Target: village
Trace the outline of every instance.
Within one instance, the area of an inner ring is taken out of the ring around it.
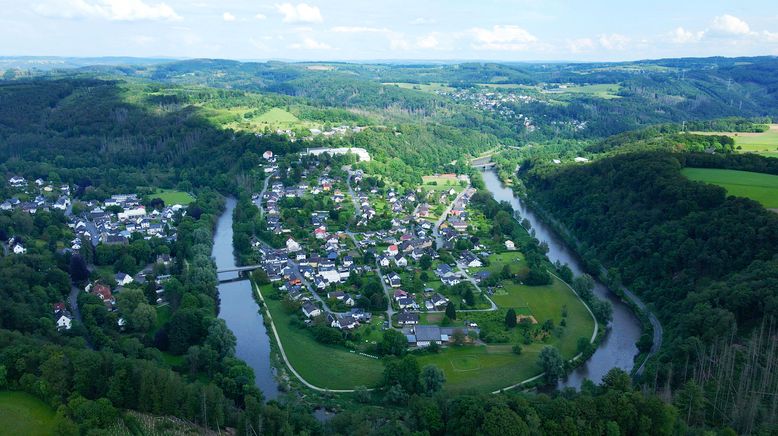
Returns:
[[[319,161],[309,159],[298,183],[286,186],[280,180],[275,159],[269,152],[264,155],[266,166],[275,169],[268,173],[265,191],[253,195],[253,201],[262,213],[268,230],[284,245],[275,249],[265,241],[255,239],[252,244],[261,256],[263,269],[268,279],[288,302],[297,305],[307,324],[323,323],[331,328],[349,332],[374,321],[373,314],[387,312],[380,328],[402,330],[410,347],[425,347],[433,343],[444,346],[462,333],[470,342],[478,341],[479,326],[475,322],[457,327],[442,327],[435,324],[425,325],[423,319],[428,315],[441,315],[455,311],[494,311],[497,307],[490,298],[491,287],[481,288],[492,273],[483,269],[470,275],[469,270],[482,268],[489,253],[482,244],[473,244],[471,213],[469,202],[475,191],[466,175],[438,174],[425,178],[423,184],[414,188],[405,188],[389,185],[359,169],[327,167],[321,169]],[[301,202],[327,205],[325,210],[312,210],[303,222],[301,208],[288,210]],[[515,250],[513,241],[506,241],[505,248]]]
[[[57,211],[63,214],[71,232],[69,242],[57,250],[61,254],[82,259],[85,270],[95,280],[86,280],[82,289],[75,285],[67,303],[63,301],[54,304],[52,310],[57,328],[62,331],[70,330],[74,319],[79,318],[78,292],[88,293],[98,298],[109,312],[116,312],[117,308],[115,295],[120,293],[126,288],[145,288],[150,283],[154,285],[153,298],[149,297],[158,307],[166,304],[164,284],[170,276],[169,272],[174,260],[170,254],[170,245],[176,241],[176,222],[186,213],[184,204],[165,205],[157,201],[151,200],[152,207],[146,209],[147,202],[139,194],[114,194],[102,201],[94,200],[74,202],[71,187],[66,184],[56,184],[39,178],[31,182],[19,176],[12,176],[7,183],[13,195],[0,204],[0,210],[12,212],[19,211],[33,215],[43,211]],[[19,255],[27,253],[26,241],[18,235],[12,235],[4,245],[6,252]],[[127,253],[144,253],[145,258],[126,258]],[[126,324],[126,320],[118,316],[117,323],[120,329]],[[94,253],[86,257],[85,252]]]

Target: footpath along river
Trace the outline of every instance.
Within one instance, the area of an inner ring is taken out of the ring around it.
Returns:
[[[583,380],[588,378],[596,383],[601,382],[602,377],[614,366],[629,372],[634,367],[634,358],[638,353],[636,344],[641,334],[641,324],[629,307],[599,281],[595,281],[594,293],[598,298],[611,302],[613,309],[613,320],[605,337],[593,356],[570,374],[567,379],[559,384],[559,388],[568,387],[580,388]],[[549,249],[548,256],[552,262],[558,261],[569,266],[576,276],[584,273],[581,263],[576,254],[536,215],[521,202],[510,189],[504,186],[494,170],[486,170],[482,174],[487,188],[497,201],[507,201],[522,219],[526,218],[530,223],[537,239],[548,244]]]

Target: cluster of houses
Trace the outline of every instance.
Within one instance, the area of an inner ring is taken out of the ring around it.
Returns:
[[[66,184],[56,185],[40,178],[36,179],[33,183],[29,183],[24,177],[18,176],[14,176],[8,179],[9,184],[17,194],[5,200],[0,203],[0,210],[5,211],[10,211],[19,209],[30,214],[34,214],[40,210],[56,210],[67,211],[71,204],[70,193],[71,195],[70,186]],[[19,196],[29,199],[25,201],[20,200]]]
[[[174,216],[185,207],[179,204],[164,207],[162,210],[154,209],[147,211],[136,194],[117,194],[102,202],[90,201],[87,205],[89,211],[77,216],[73,215],[69,217],[70,221],[69,225],[77,236],[72,242],[71,249],[75,250],[80,249],[81,240],[91,241],[95,246],[99,243],[110,245],[127,244],[133,233],[140,233],[145,239],[156,238],[164,238],[170,241],[176,240]],[[115,212],[115,207],[120,208],[121,212]]]
[[[516,120],[523,123],[528,131],[532,132],[536,129],[528,115],[517,112],[512,108],[519,104],[526,104],[535,102],[548,103],[545,101],[528,94],[505,90],[499,91],[475,88],[451,91],[437,90],[437,94],[449,97],[457,101],[465,102],[477,109],[497,114],[507,119]]]

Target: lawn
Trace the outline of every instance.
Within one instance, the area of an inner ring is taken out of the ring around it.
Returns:
[[[554,278],[553,284],[544,286],[530,286],[515,284],[510,281],[503,281],[504,288],[499,290],[492,296],[492,300],[502,308],[514,308],[519,313],[532,314],[540,325],[550,318],[557,327],[561,323],[563,306],[567,307],[567,325],[562,336],[558,338],[554,336],[549,344],[557,347],[566,359],[570,359],[576,354],[577,342],[579,337],[591,338],[594,327],[594,321],[591,315],[584,305],[566,284],[560,280]]]
[[[759,154],[770,157],[778,157],[778,124],[772,124],[766,132],[753,133],[747,132],[691,132],[691,133],[703,135],[721,135],[730,136],[735,139],[735,148],[740,147],[739,152],[749,152]]]
[[[343,348],[326,346],[315,341],[312,336],[303,330],[290,326],[289,321],[292,315],[285,312],[280,301],[268,298],[273,291],[268,285],[261,288],[265,300],[266,306],[271,315],[288,359],[296,371],[308,382],[318,387],[332,389],[349,389],[359,386],[375,387],[379,385],[382,381],[384,367],[381,361],[353,353]]]
[[[427,84],[423,84],[400,82],[387,82],[382,85],[392,86],[396,86],[405,89],[411,89],[426,92],[433,93],[437,91],[450,92],[456,90],[442,83],[438,83],[434,82]]]
[[[480,392],[490,392],[504,388],[522,381],[534,376],[542,371],[537,364],[537,356],[545,344],[533,344],[524,347],[521,355],[517,355],[511,351],[511,345],[482,345],[478,346],[446,347],[438,353],[422,354],[417,358],[421,367],[430,364],[437,366],[444,371],[446,378],[445,389],[452,392],[457,392],[473,390]]]
[[[166,205],[171,205],[176,204],[187,205],[196,199],[190,194],[186,192],[170,189],[157,189],[154,194],[147,196],[153,198],[159,198],[163,200]]]
[[[458,179],[440,176],[422,176],[423,182],[422,187],[428,191],[439,191],[448,190],[452,188],[458,193],[464,189],[461,185]]]
[[[591,85],[569,85],[565,88],[562,89],[556,88],[544,92],[552,94],[582,94],[605,99],[612,99],[621,98],[617,94],[620,90],[620,85],[616,84],[595,84]]]
[[[55,416],[55,412],[46,404],[32,395],[22,392],[2,391],[0,394],[0,426],[2,434],[31,436],[40,435],[48,435],[55,434],[54,422]]]
[[[725,188],[729,195],[750,198],[762,204],[767,208],[778,208],[778,176],[768,174],[733,170],[701,168],[684,168],[681,173],[689,179],[717,185]]]

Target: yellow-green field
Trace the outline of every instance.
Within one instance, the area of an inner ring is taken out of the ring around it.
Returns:
[[[691,133],[703,135],[723,135],[733,137],[735,141],[736,152],[747,152],[754,153],[770,157],[778,157],[778,124],[772,124],[766,132],[753,133],[747,132],[691,132]]]
[[[396,86],[405,89],[412,89],[425,92],[431,92],[440,91],[449,92],[454,90],[454,89],[442,83],[416,84],[418,83],[392,82],[387,82],[382,85],[392,86]]]
[[[55,412],[46,404],[32,395],[23,392],[7,391],[1,391],[0,397],[0,433],[9,435],[42,436],[55,434]]]
[[[592,85],[569,85],[565,88],[559,89],[558,88],[544,91],[545,93],[550,94],[564,95],[573,94],[583,94],[605,99],[613,99],[620,98],[618,94],[621,88],[619,84],[594,84]]]
[[[729,195],[750,198],[759,202],[767,208],[773,209],[778,207],[778,176],[767,174],[734,170],[701,168],[684,168],[681,173],[689,179],[693,180],[717,185],[725,188]]]

